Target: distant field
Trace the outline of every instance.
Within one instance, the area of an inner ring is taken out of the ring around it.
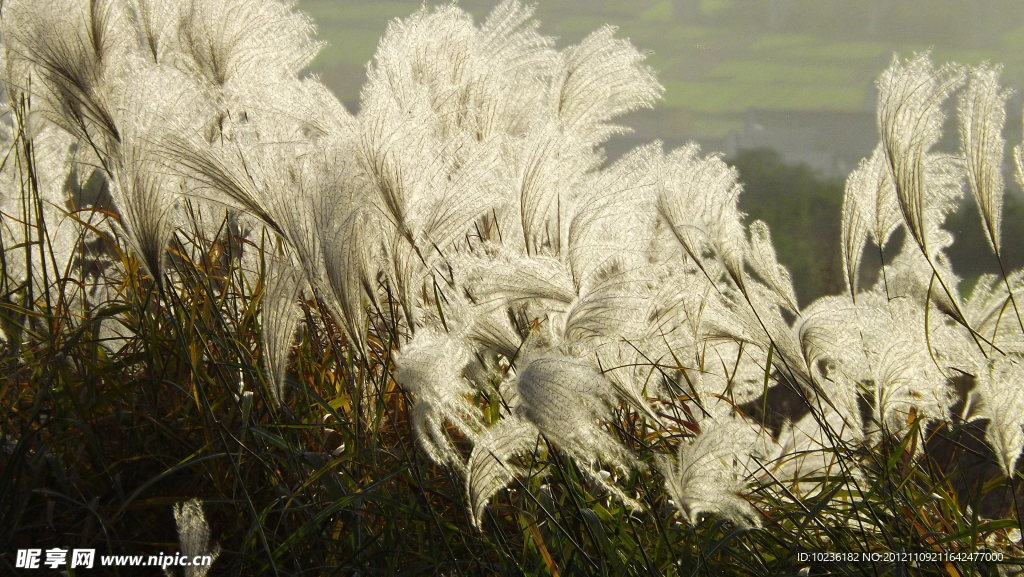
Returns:
[[[874,108],[872,82],[896,52],[905,55],[931,48],[936,61],[976,63],[988,60],[1005,63],[1005,82],[1024,87],[1024,25],[1013,26],[1015,12],[1006,13],[1007,24],[1000,24],[1000,14],[982,13],[973,17],[993,20],[997,29],[958,36],[948,34],[950,15],[937,2],[935,12],[916,15],[883,6],[877,10],[892,21],[888,27],[864,22],[863,8],[844,22],[845,3],[821,2],[811,15],[792,13],[773,14],[768,2],[724,0],[689,2],[668,0],[627,2],[607,0],[588,3],[585,13],[577,1],[540,1],[537,12],[542,31],[559,38],[560,45],[578,41],[586,32],[606,23],[620,27],[620,34],[651,53],[649,59],[667,90],[650,134],[637,134],[638,139],[720,139],[741,127],[747,109],[790,110],[869,110]],[[410,14],[421,6],[420,1],[300,0],[299,7],[316,19],[320,38],[328,44],[312,66],[348,105],[355,108],[367,65],[389,20]],[[460,3],[480,19],[496,3],[470,0]],[[685,134],[657,132],[659,126]],[[861,31],[876,27],[880,32]],[[788,5],[801,7],[799,0]]]

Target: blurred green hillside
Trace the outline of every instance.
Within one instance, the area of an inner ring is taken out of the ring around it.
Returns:
[[[747,110],[848,111],[873,109],[873,80],[897,52],[903,55],[932,48],[935,60],[977,63],[987,60],[1004,63],[1006,83],[1024,87],[1024,3],[1010,1],[924,0],[844,2],[833,0],[609,0],[596,1],[541,0],[536,8],[542,31],[558,38],[561,45],[575,42],[600,25],[610,22],[642,49],[651,51],[650,59],[667,91],[656,112],[641,114],[639,139],[718,141],[743,128]],[[414,12],[422,3],[414,0],[300,0],[299,6],[317,21],[320,38],[329,43],[313,67],[348,105],[356,105],[366,66],[388,21]],[[496,1],[464,0],[461,4],[478,18],[484,17]]]

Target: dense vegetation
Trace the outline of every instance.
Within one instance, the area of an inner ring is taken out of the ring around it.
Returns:
[[[1024,279],[1005,259],[1003,129],[1007,96],[994,66],[933,65],[927,54],[895,60],[878,81],[880,144],[845,181],[841,207],[797,206],[810,230],[833,230],[837,282],[820,281],[813,267],[795,278],[778,261],[768,223],[743,217],[738,170],[693,144],[668,152],[655,142],[609,163],[603,148],[622,113],[653,105],[663,91],[639,51],[607,25],[561,51],[517,1],[503,2],[479,25],[458,7],[425,8],[388,26],[353,115],[315,78],[301,75],[318,50],[310,20],[276,0],[17,0],[3,3],[4,76],[10,104],[2,172],[2,340],[0,492],[0,565],[13,572],[14,548],[93,547],[111,553],[219,552],[215,574],[592,574],[993,573],[1012,566],[966,554],[995,551],[1008,561],[1020,555],[1019,458],[1024,446],[1024,323],[1018,310]],[[979,277],[967,297],[948,255],[955,244],[946,220],[968,194],[977,206],[980,235],[1000,273]],[[797,555],[806,551],[956,553],[961,556],[809,564]],[[957,103],[957,152],[937,152],[948,99]],[[803,169],[792,169],[792,190],[830,198]]]

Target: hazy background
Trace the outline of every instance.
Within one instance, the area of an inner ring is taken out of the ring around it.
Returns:
[[[790,266],[805,291],[800,300],[841,289],[838,273],[838,220],[843,178],[877,143],[874,80],[898,53],[902,58],[930,48],[935,62],[1002,63],[1004,85],[1024,88],[1024,2],[1012,0],[632,0],[540,0],[536,12],[542,33],[557,37],[559,46],[571,45],[604,23],[613,24],[640,49],[651,52],[648,61],[667,90],[655,110],[634,113],[623,122],[636,130],[609,143],[608,154],[613,157],[638,144],[659,138],[670,148],[694,139],[707,151],[724,152],[740,170],[747,189],[743,209],[771,224],[782,260]],[[320,38],[328,43],[312,67],[353,111],[358,110],[358,94],[365,78],[365,67],[390,19],[407,16],[422,6],[420,1],[300,0],[297,6],[316,20]],[[958,272],[969,280],[992,265],[974,221],[978,218],[968,207],[949,224],[963,237],[953,256]],[[1007,206],[1006,255],[1015,264],[1021,263],[1014,245],[1024,245],[1020,232],[1024,209],[1010,201]],[[1006,135],[1010,146],[1021,142],[1021,97],[1015,93],[1009,104]],[[497,1],[465,0],[459,3],[480,20]],[[946,146],[955,146],[956,128],[951,118]],[[1012,177],[1008,179],[1011,195],[1020,196]]]
[[[557,37],[561,46],[576,42],[603,23],[613,24],[638,47],[652,52],[648,58],[666,89],[664,99],[654,111],[639,113],[628,120],[636,129],[631,140],[643,142],[658,138],[672,146],[693,139],[712,149],[732,154],[738,149],[769,145],[780,150],[787,160],[806,162],[826,174],[845,175],[876,141],[873,81],[897,53],[904,57],[931,47],[935,61],[981,62],[987,60],[1005,64],[1004,80],[1011,85],[1024,85],[1024,1],[915,0],[827,1],[819,0],[541,0],[536,12],[543,33]],[[314,63],[314,70],[355,110],[365,68],[389,19],[410,14],[421,6],[420,1],[300,0],[298,7],[315,17],[321,38],[329,44]],[[459,4],[481,19],[496,2],[469,0]],[[1020,134],[1019,98],[1009,128]]]

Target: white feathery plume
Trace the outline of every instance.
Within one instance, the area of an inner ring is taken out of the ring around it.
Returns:
[[[927,299],[934,303],[945,313],[958,319],[961,315],[960,297],[958,292],[948,293],[942,289],[943,284],[952,291],[958,291],[960,279],[952,270],[950,262],[943,252],[937,252],[930,261],[910,239],[905,239],[900,252],[885,266],[885,275],[879,278],[872,290],[891,299],[906,297],[922,306]],[[942,230],[943,235],[949,235]]]
[[[704,421],[702,431],[692,440],[680,444],[676,463],[664,457],[659,459],[659,468],[665,479],[665,486],[672,500],[690,523],[696,525],[701,521],[704,514],[720,515],[741,527],[759,527],[761,523],[759,514],[742,495],[747,479],[758,467],[751,453],[757,453],[762,445],[767,446],[751,425],[730,419]],[[768,458],[767,451],[758,458]]]
[[[475,130],[481,140],[485,140],[493,133],[522,134],[538,123],[539,113],[545,112],[544,99],[546,95],[544,88],[549,82],[558,62],[553,39],[540,35],[537,31],[538,23],[532,19],[534,7],[512,0],[506,0],[497,6],[480,26],[475,54],[488,60],[481,68],[482,75],[472,82],[479,87],[478,95],[469,108],[476,112]]]
[[[478,218],[493,211],[500,199],[499,188],[495,172],[498,164],[498,148],[494,146],[481,146],[465,158],[457,159],[460,165],[448,171],[434,171],[422,188],[417,188],[409,200],[408,216],[411,226],[425,238],[420,242],[428,242],[430,247],[443,249],[466,233]]]
[[[281,233],[281,226],[274,218],[259,185],[248,168],[247,151],[237,142],[226,142],[210,144],[198,138],[175,135],[170,135],[162,145],[167,164],[177,173],[185,178],[191,194],[212,202],[239,208],[277,232]]]
[[[302,273],[295,266],[287,256],[275,257],[268,254],[265,265],[263,299],[261,304],[263,357],[270,383],[270,390],[275,402],[280,403],[283,398],[284,385],[288,362],[296,331],[301,320],[297,299],[301,286]]]
[[[213,561],[219,556],[220,546],[211,547],[209,543],[210,533],[210,528],[205,516],[201,503],[197,498],[183,503],[176,504],[173,509],[173,513],[178,533],[181,554],[190,560],[204,556],[210,556]],[[212,565],[200,564],[195,564],[185,567],[184,577],[205,577]]]
[[[104,151],[122,139],[114,119],[115,106],[111,99],[110,88],[119,58],[125,54],[130,41],[122,21],[124,16],[121,3],[107,0],[18,0],[6,3],[3,14],[3,35],[9,59],[25,61],[38,73],[35,77],[38,83],[33,89],[47,105],[40,108],[52,121],[90,145]]]
[[[1015,146],[1013,150],[1014,170],[1014,177],[1017,183],[1020,187],[1024,188],[1024,144],[1020,144]]]
[[[480,348],[508,358],[514,358],[523,346],[524,338],[512,323],[510,311],[484,307],[478,308],[470,307],[467,314],[473,318],[466,330],[466,338],[474,343]]]
[[[544,435],[579,463],[590,478],[630,507],[641,508],[637,502],[626,495],[622,490],[599,475],[593,464],[600,460],[620,470],[636,469],[641,466],[639,461],[620,443],[601,427],[600,422],[608,418],[613,397],[613,385],[598,370],[580,360],[553,353],[533,353],[521,363],[522,369],[517,376],[516,387],[520,401],[517,414],[531,423]]]
[[[528,258],[511,254],[500,245],[495,245],[492,253],[484,255],[464,254],[455,259],[462,281],[480,310],[490,310],[525,304],[545,306],[555,310],[563,310],[577,296],[569,270],[563,262],[553,257],[535,256]]]
[[[885,247],[891,235],[898,227],[902,220],[890,169],[886,163],[884,149],[879,145],[870,156],[862,160],[846,180],[842,212],[841,231],[842,253],[847,286],[853,296],[859,291],[858,277],[865,244],[870,236],[879,247]]]
[[[1004,189],[1002,170],[1002,159],[1005,143],[1002,133],[1004,127],[1006,101],[1010,94],[1010,90],[1000,90],[999,81],[1000,67],[984,65],[971,69],[968,84],[960,100],[959,108],[961,149],[965,158],[967,179],[980,213],[987,240],[996,255],[1000,254],[1001,223]]]
[[[472,51],[476,32],[469,14],[454,5],[446,5],[432,9],[425,7],[406,18],[390,21],[380,41],[373,59],[367,70],[367,81],[361,93],[362,110],[381,106],[390,108],[396,112],[405,112],[417,108],[429,109],[450,107],[459,100],[458,93],[467,86],[475,69]],[[449,114],[444,120],[451,125],[458,121],[456,116]]]
[[[615,39],[615,27],[606,25],[593,32],[578,44],[570,47],[564,51],[560,70],[552,87],[551,101],[565,131],[574,133],[593,146],[600,145],[611,135],[623,132],[622,128],[608,124],[609,120],[624,113],[652,106],[664,91],[651,68],[643,63],[644,56],[627,40]]]
[[[321,193],[311,175],[324,167],[315,155],[300,155],[296,160],[287,157],[290,146],[276,144],[265,147],[265,155],[250,155],[249,173],[261,176],[260,189],[264,198],[263,202],[273,220],[280,227],[277,231],[287,242],[297,265],[315,291],[319,291],[323,285],[323,251],[316,216]]]
[[[579,295],[567,308],[561,334],[568,343],[590,349],[603,343],[639,339],[646,330],[644,323],[651,297],[645,283],[651,272],[642,267],[631,268],[610,260],[604,269],[595,272],[581,288]]]
[[[366,352],[366,328],[368,321],[366,306],[377,288],[372,283],[376,276],[376,264],[370,251],[374,245],[375,224],[365,210],[355,209],[347,214],[333,213],[323,209],[322,214],[330,214],[330,219],[322,224],[321,235],[321,246],[323,251],[324,273],[333,298],[332,303],[338,318],[343,324],[350,341],[357,351]]]
[[[923,422],[946,420],[952,392],[945,387],[945,379],[932,368],[920,363],[931,363],[930,359],[921,355],[908,339],[896,339],[883,348],[881,354],[875,358],[877,379],[873,394],[876,402],[873,412],[873,420],[889,434],[898,434],[911,425],[914,420],[923,419]]]
[[[410,330],[417,326],[421,311],[423,300],[419,298],[422,294],[419,290],[427,288],[423,285],[428,273],[416,245],[399,232],[395,231],[383,239],[385,261],[382,269],[393,297],[399,305],[407,326]],[[399,323],[395,322],[396,329]]]
[[[799,338],[805,361],[818,391],[851,424],[860,422],[858,399],[861,385],[873,377],[866,353],[868,342],[874,335],[871,327],[888,322],[888,305],[884,295],[869,292],[860,294],[856,302],[844,297],[834,296],[821,298],[805,308],[795,328]]]
[[[925,210],[936,203],[932,196],[934,185],[927,170],[929,149],[940,139],[945,115],[941,107],[948,95],[959,86],[963,78],[963,71],[959,68],[948,64],[937,70],[933,67],[928,54],[924,53],[904,63],[895,58],[892,64],[877,81],[879,96],[878,119],[885,156],[893,175],[899,206],[911,235],[927,256],[932,256],[930,229],[937,225],[928,218]]]
[[[271,87],[250,86],[245,90],[232,95],[231,109],[223,109],[224,104],[214,91],[204,90],[208,110],[205,128],[207,142],[223,139],[234,139],[239,132],[250,133],[246,138],[267,144],[299,143],[299,149],[292,152],[291,157],[301,156],[311,141],[323,145],[312,149],[318,151],[339,147],[352,148],[357,128],[355,117],[345,108],[322,82],[314,76],[296,79],[289,77],[276,79]],[[350,178],[354,171],[347,167]],[[347,154],[352,155],[354,151],[348,150]]]
[[[187,126],[202,114],[200,94],[190,79],[173,70],[158,68],[132,56],[125,59],[124,67],[135,70],[118,83],[114,92],[118,103],[115,121],[123,140],[108,150],[107,162],[111,184],[111,194],[120,218],[121,229],[139,256],[144,269],[158,284],[162,284],[167,246],[175,230],[174,214],[175,207],[183,185],[162,163],[155,145],[177,127]]]
[[[466,467],[466,485],[471,517],[474,526],[482,530],[483,514],[490,500],[497,492],[506,487],[516,477],[526,472],[521,468],[510,461],[516,453],[526,453],[538,443],[538,433],[536,428],[527,422],[514,416],[510,416],[500,420],[478,436]]]
[[[127,0],[132,21],[136,28],[139,43],[146,58],[156,64],[173,64],[170,57],[177,49],[177,39],[178,29],[181,19],[181,8],[183,3],[178,0]]]
[[[313,60],[321,45],[313,40],[314,26],[308,17],[292,10],[291,3],[277,0],[187,0],[181,9],[178,44],[186,58],[180,62],[187,70],[205,81],[209,87],[234,89],[243,92],[289,76],[293,77]]]
[[[531,5],[526,5],[514,0],[506,0],[495,7],[480,26],[481,41],[487,48],[486,55],[490,58],[503,63],[502,73],[514,76],[515,74],[539,75],[539,68],[552,66],[553,48],[553,39],[541,35],[537,32],[538,22],[532,19],[535,7]]]
[[[432,142],[423,125],[399,121],[391,122],[385,110],[378,114],[360,113],[361,135],[357,156],[374,192],[374,204],[381,214],[390,221],[396,231],[412,243],[413,235],[408,217],[415,187],[423,185],[418,179],[422,171],[417,162],[422,159],[419,155],[401,154],[405,150],[438,150],[439,144]]]
[[[995,452],[1001,469],[1009,477],[1013,476],[1019,456],[1024,449],[1024,363],[1019,355],[998,357],[989,363],[976,377],[977,392],[981,400],[980,416],[989,419],[986,435],[986,440]]]
[[[663,341],[653,338],[644,338],[640,340],[627,341],[623,339],[607,342],[594,349],[594,355],[598,360],[600,369],[611,384],[617,397],[626,403],[639,413],[647,417],[652,423],[664,428],[665,424],[651,407],[648,397],[656,395],[659,391],[658,373],[654,365],[657,361],[670,355],[664,349]]]
[[[120,228],[124,233],[133,249],[138,253],[140,263],[145,271],[159,285],[163,285],[164,265],[166,258],[166,248],[174,232],[174,221],[171,214],[175,206],[177,191],[174,184],[162,175],[159,167],[135,140],[129,140],[121,147],[121,154],[112,168],[114,176],[110,190],[120,217]]]
[[[463,458],[445,429],[445,422],[453,425],[458,432],[475,442],[484,429],[479,410],[466,397],[475,393],[463,373],[472,361],[471,351],[462,339],[428,328],[422,328],[395,356],[395,381],[416,397],[412,415],[417,437],[424,449],[434,461],[461,470],[465,468]]]
[[[332,165],[333,144],[299,137],[297,123],[276,119],[270,114],[254,114],[249,121],[225,122],[224,127],[231,126],[232,136],[208,142],[201,138],[170,134],[160,143],[161,153],[172,170],[184,177],[192,194],[210,201],[242,209],[282,236],[290,245],[313,286],[319,289],[323,265],[316,215],[324,193],[324,172],[335,175]]]
[[[778,262],[768,226],[762,220],[756,220],[749,226],[750,234],[750,241],[746,256],[747,262],[763,283],[780,297],[783,301],[784,306],[793,311],[799,310],[790,272]]]
[[[773,366],[783,372],[790,381],[810,389],[813,382],[796,334],[783,314],[781,300],[776,292],[759,283],[747,283],[745,289],[721,290],[727,279],[723,276],[716,285],[718,299],[712,299],[705,309],[713,314],[706,315],[703,326],[697,334],[697,338],[734,339],[754,345],[765,351],[773,349]],[[730,272],[729,279],[733,278]]]
[[[874,421],[890,432],[903,432],[916,418],[931,422],[947,420],[953,399],[952,390],[947,381],[946,367],[938,365],[942,361],[931,348],[936,341],[941,345],[944,339],[938,335],[942,326],[926,326],[925,313],[921,306],[901,298],[890,302],[888,323],[872,327],[867,354],[873,373],[875,392]],[[934,314],[933,319],[941,315]]]
[[[568,193],[583,176],[588,167],[587,155],[580,153],[579,145],[571,140],[571,135],[559,132],[554,126],[548,125],[541,130],[527,134],[523,140],[523,145],[515,150],[516,176],[514,184],[518,198],[517,224],[523,237],[526,253],[530,255],[559,252],[562,248],[563,231],[558,228],[562,223],[559,217],[571,200]]]
[[[847,289],[855,299],[859,288],[858,278],[864,249],[870,230],[870,212],[862,197],[872,193],[870,185],[866,182],[869,169],[865,166],[869,159],[862,159],[857,169],[849,175],[846,181],[842,207],[840,236],[841,234],[842,259]]]
[[[1024,330],[1009,311],[1011,306],[1009,296],[1005,287],[1009,286],[1018,302],[1024,298],[1024,270],[1017,270],[1007,276],[1005,280],[999,276],[988,274],[980,276],[964,306],[964,310],[969,326],[1005,352],[1024,353]]]
[[[363,110],[387,108],[401,115],[414,110],[431,118],[430,127],[436,137],[444,140],[461,135],[470,141],[485,142],[500,134],[521,134],[538,124],[538,117],[545,109],[543,101],[556,59],[552,40],[536,34],[536,23],[529,22],[533,10],[515,1],[506,1],[497,7],[479,28],[475,28],[469,15],[454,5],[422,9],[408,18],[390,22],[368,72],[368,80],[362,94]]]
[[[953,235],[942,227],[947,216],[956,210],[964,194],[964,177],[965,167],[964,160],[959,156],[941,153],[926,154],[925,168],[928,185],[925,213],[926,233],[929,239],[929,257],[934,261],[946,258],[942,251],[954,243]]]
[[[646,261],[640,253],[650,246],[653,235],[653,224],[656,218],[653,207],[657,182],[664,160],[660,144],[655,143],[631,151],[608,168],[597,172],[580,182],[572,206],[571,221],[568,227],[568,257],[576,287],[583,289],[588,280],[609,267],[618,266],[630,269]]]
[[[746,241],[741,222],[741,214],[738,209],[738,199],[741,191],[737,171],[715,156],[698,158],[699,146],[693,144],[671,153],[666,161],[666,174],[659,186],[657,209],[689,257],[704,268],[705,250],[712,249],[735,278],[742,269],[744,248]]]

